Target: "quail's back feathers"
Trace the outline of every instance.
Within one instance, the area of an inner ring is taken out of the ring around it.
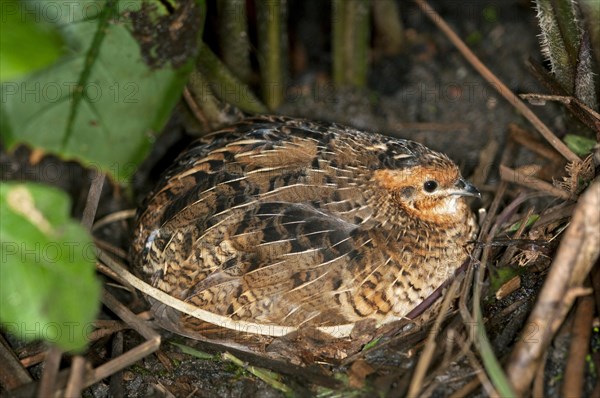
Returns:
[[[476,190],[461,178],[458,167],[444,155],[411,141],[395,139],[342,126],[280,117],[260,117],[247,120],[196,142],[182,154],[166,172],[138,216],[132,249],[134,270],[155,287],[210,312],[237,320],[269,325],[322,327],[353,323],[365,319],[373,319],[381,324],[402,318],[455,272],[467,256],[466,245],[476,231],[475,218],[462,197],[477,194]],[[194,330],[201,327],[199,321],[158,306],[154,311],[182,329]]]

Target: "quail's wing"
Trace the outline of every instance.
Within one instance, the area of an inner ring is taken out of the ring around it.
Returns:
[[[188,150],[168,173],[139,220],[140,231],[134,244],[137,266],[150,275],[153,284],[179,298],[183,298],[207,310],[236,319],[247,319],[271,324],[294,325],[338,325],[357,316],[353,282],[364,270],[351,270],[364,262],[357,248],[356,230],[370,218],[371,209],[364,203],[370,192],[362,172],[368,173],[369,162],[374,161],[369,151],[363,160],[350,148],[336,149],[342,142],[329,135],[327,127],[302,122],[286,123],[281,121],[236,128],[233,137],[218,133],[210,142]],[[345,162],[353,162],[351,167],[341,167]],[[378,264],[380,258],[369,262]]]
[[[352,323],[357,316],[352,303],[352,270],[348,267],[359,256],[353,234],[357,226],[325,213],[309,204],[294,204],[283,202],[265,202],[254,206],[230,211],[227,216],[208,229],[195,242],[183,244],[184,234],[165,235],[155,241],[155,247],[168,252],[170,244],[179,246],[180,258],[165,265],[170,274],[161,276],[185,287],[175,294],[189,303],[218,315],[257,324],[287,326],[332,326]],[[186,316],[182,318],[176,312],[157,303],[154,311],[170,329],[199,331],[203,329],[205,336],[213,328],[194,318]]]
[[[348,263],[355,252],[352,234],[356,226],[320,211],[311,205],[280,202],[265,202],[240,215],[241,220],[224,226],[221,230],[207,233],[199,248],[204,254],[203,260],[211,263],[212,273],[195,285],[187,294],[187,300],[197,305],[237,319],[247,319],[273,324],[298,326],[302,324],[338,324],[349,320],[345,314],[338,312],[340,306],[331,306],[343,285]],[[222,250],[213,254],[208,252],[212,246]]]

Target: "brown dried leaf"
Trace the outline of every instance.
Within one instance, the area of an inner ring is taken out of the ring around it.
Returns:
[[[351,387],[360,389],[360,388],[364,387],[366,377],[375,372],[375,369],[364,360],[362,359],[354,361],[350,369],[349,375],[349,384]]]
[[[554,185],[557,187],[576,195],[585,189],[589,181],[591,181],[594,176],[594,165],[592,156],[590,155],[581,161],[571,162],[566,165],[565,168],[568,176],[562,177],[562,181],[554,180]]]

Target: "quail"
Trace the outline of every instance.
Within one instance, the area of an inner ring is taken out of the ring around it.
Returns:
[[[165,172],[137,215],[131,253],[133,270],[149,283],[169,294],[228,321],[226,328],[249,324],[270,327],[301,327],[336,328],[366,319],[381,325],[401,319],[451,276],[467,258],[469,245],[477,231],[477,223],[464,197],[480,195],[477,189],[462,177],[457,165],[446,156],[413,141],[392,138],[339,125],[275,116],[262,116],[248,119],[196,141]],[[172,328],[192,335],[206,327],[206,323],[153,302],[154,315]]]

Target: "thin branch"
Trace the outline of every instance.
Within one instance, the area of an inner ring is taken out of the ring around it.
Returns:
[[[580,161],[581,159],[566,146],[537,116],[534,112],[497,77],[485,66],[441,17],[425,0],[414,0],[425,14],[448,38],[462,54],[465,58],[482,76],[488,83],[526,118],[527,118],[546,140],[560,153],[567,159],[572,162]]]
[[[136,209],[128,209],[126,210],[118,211],[110,214],[96,221],[92,227],[92,231],[95,231],[100,228],[104,226],[114,222],[128,219],[134,217],[136,213]]]
[[[421,391],[427,370],[433,357],[437,345],[435,340],[441,328],[441,324],[450,307],[450,305],[457,291],[458,291],[459,283],[457,279],[455,279],[446,293],[446,296],[442,303],[439,313],[425,343],[424,349],[420,357],[411,380],[408,396],[417,396],[420,391]]]
[[[70,373],[67,385],[65,389],[64,397],[77,397],[81,396],[81,392],[83,388],[85,374],[86,368],[86,362],[85,358],[80,355],[77,355],[73,358]]]
[[[110,378],[109,390],[112,397],[117,398],[123,397],[124,395],[122,381],[123,383],[123,371],[121,370],[114,373]],[[123,332],[117,332],[113,338],[112,342],[111,353],[112,358],[116,358],[120,357],[123,353],[124,343]]]
[[[572,200],[573,196],[568,192],[556,187],[550,183],[508,167],[500,164],[500,175],[502,180],[520,185],[539,191],[545,192],[549,195],[568,200]]]
[[[563,392],[563,396],[567,396],[575,398],[581,397],[584,384],[587,363],[586,356],[588,352],[592,328],[592,323],[594,315],[594,300],[593,296],[588,296],[579,298],[572,330],[572,338],[570,346],[569,355],[564,375]]]
[[[0,385],[7,390],[10,390],[18,387],[21,385],[31,382],[32,378],[28,371],[26,370],[2,335],[0,333]]]
[[[542,142],[537,140],[531,133],[514,123],[510,123],[508,127],[509,133],[509,138],[535,153],[552,161],[562,160],[563,158],[555,151]]]
[[[600,119],[600,114],[586,104],[581,101],[575,97],[571,96],[557,95],[540,94],[534,93],[526,93],[518,95],[521,98],[527,100],[531,103],[542,101],[556,101],[568,105],[574,103],[586,111],[592,116],[597,119]]]
[[[49,351],[46,358],[42,375],[37,392],[39,398],[54,396],[57,376],[58,375],[59,367],[62,356],[62,350],[55,346],[52,346]]]
[[[92,170],[93,176],[91,184],[89,189],[85,207],[83,213],[81,222],[85,229],[90,231],[95,217],[103,187],[105,179],[105,174],[98,170]]]

